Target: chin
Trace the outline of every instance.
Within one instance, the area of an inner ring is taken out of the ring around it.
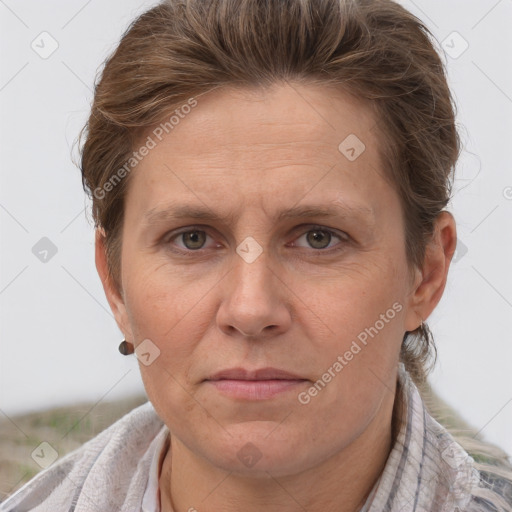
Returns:
[[[227,435],[223,436],[222,442],[214,446],[216,451],[212,452],[212,443],[206,448],[209,454],[205,454],[211,463],[223,470],[242,476],[246,476],[266,478],[295,474],[308,465],[309,455],[304,451],[304,446],[312,446],[305,441],[300,439],[285,429],[277,434],[278,427],[275,422],[251,422],[251,425],[243,424],[238,424],[231,428],[226,428],[232,436]]]

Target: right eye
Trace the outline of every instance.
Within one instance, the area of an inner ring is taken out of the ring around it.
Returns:
[[[189,228],[183,229],[176,233],[173,233],[169,236],[165,237],[163,244],[169,247],[170,250],[184,254],[202,251],[207,239],[209,236],[206,231],[197,227],[187,227]]]

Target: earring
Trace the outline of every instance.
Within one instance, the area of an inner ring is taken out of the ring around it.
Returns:
[[[124,355],[129,355],[134,353],[134,347],[132,343],[130,343],[125,340],[123,340],[120,344],[118,348],[120,353]]]

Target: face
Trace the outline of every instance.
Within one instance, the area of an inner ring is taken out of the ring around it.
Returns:
[[[323,86],[282,84],[268,89],[220,89],[198,98],[196,107],[160,140],[151,132],[156,144],[134,169],[125,203],[122,251],[122,293],[115,306],[116,320],[128,340],[138,345],[145,340],[151,354],[161,353],[148,365],[139,363],[147,394],[175,439],[191,452],[224,470],[244,472],[271,470],[276,476],[312,467],[355,441],[377,415],[382,403],[392,401],[399,350],[405,330],[414,330],[422,321],[410,305],[413,285],[406,261],[403,218],[397,192],[383,176],[375,118],[368,106],[346,94]],[[243,368],[247,373],[224,374],[223,379],[216,379],[217,372]],[[269,367],[286,373],[256,371]]]

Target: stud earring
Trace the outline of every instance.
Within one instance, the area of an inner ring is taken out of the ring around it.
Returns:
[[[134,347],[132,343],[130,343],[125,340],[123,340],[120,344],[118,348],[120,353],[124,355],[129,355],[134,353]]]

